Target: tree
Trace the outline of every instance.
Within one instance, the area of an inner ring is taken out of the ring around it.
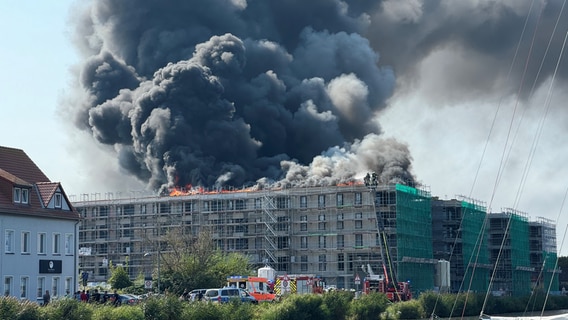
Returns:
[[[180,229],[171,229],[164,238],[166,247],[165,250],[160,250],[161,263],[161,282],[163,287],[168,289],[168,291],[177,294],[181,294],[186,288],[187,290],[225,286],[226,278],[231,275],[247,275],[251,274],[252,270],[249,257],[240,253],[234,253],[226,254],[215,248],[214,242],[209,231],[204,229],[199,233],[197,237],[189,235],[182,234]]]
[[[111,276],[109,280],[109,282],[114,289],[118,289],[118,290],[132,286],[133,284],[128,275],[128,274],[122,265],[114,266],[110,262],[109,267],[111,271]]]

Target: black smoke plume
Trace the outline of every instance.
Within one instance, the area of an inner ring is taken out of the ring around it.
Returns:
[[[394,89],[394,71],[379,66],[379,55],[360,34],[368,22],[368,16],[351,14],[341,1],[95,1],[89,4],[78,21],[78,43],[87,57],[81,71],[81,85],[86,97],[74,113],[76,126],[91,131],[97,142],[113,146],[121,166],[153,189],[178,186],[245,186],[261,182],[300,185],[332,184],[351,180],[365,170],[378,171],[385,182],[400,181],[412,182],[409,151],[394,140],[378,138],[381,130],[374,118]]]
[[[395,70],[408,84],[421,62],[437,49],[459,46],[462,50],[486,57],[484,69],[510,58],[529,9],[529,0],[508,3],[490,2],[405,1],[275,0],[119,0],[99,0],[86,3],[76,17],[75,41],[84,59],[80,67],[81,102],[71,110],[76,127],[91,132],[98,143],[112,146],[121,167],[153,189],[180,186],[247,186],[258,183],[280,183],[296,185],[323,185],[349,181],[368,171],[377,171],[382,182],[416,183],[411,171],[411,157],[407,146],[392,139],[383,139],[376,115],[386,106],[396,87]],[[460,92],[490,85],[486,79],[461,75],[447,91]],[[537,40],[544,44],[558,4],[538,3],[533,12],[543,12],[547,28]],[[545,66],[544,76],[551,70]]]

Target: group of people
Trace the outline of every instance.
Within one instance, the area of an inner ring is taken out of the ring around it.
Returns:
[[[99,289],[94,289],[93,293],[90,292],[90,290],[80,290],[74,293],[74,298],[78,301],[89,303],[97,303],[104,304],[110,302],[116,306],[120,305],[120,300],[119,295],[115,289],[111,295],[106,290],[102,293],[97,290]]]

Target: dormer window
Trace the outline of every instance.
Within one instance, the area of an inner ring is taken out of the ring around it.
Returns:
[[[26,188],[14,187],[13,192],[13,197],[14,203],[28,204],[29,202],[29,189]]]
[[[61,208],[62,206],[62,197],[61,193],[55,193],[54,198],[54,204],[55,208]]]

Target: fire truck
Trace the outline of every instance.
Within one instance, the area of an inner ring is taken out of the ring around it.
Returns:
[[[265,301],[266,302],[271,302],[277,300],[277,295],[273,293],[271,289],[271,285],[268,279],[264,277],[244,276],[231,276],[227,278],[227,287],[234,287],[244,289],[259,302]]]
[[[390,301],[394,302],[397,301],[406,301],[411,299],[412,295],[410,285],[408,282],[396,282],[390,281],[386,275],[378,274],[374,274],[370,266],[371,265],[367,265],[368,272],[368,276],[365,277],[363,283],[363,293],[370,294],[368,293],[377,292],[384,293]]]
[[[316,293],[323,293],[325,284],[322,280],[314,275],[308,275],[304,274],[292,275],[285,274],[276,277],[274,288],[274,292],[279,295],[295,294]]]

